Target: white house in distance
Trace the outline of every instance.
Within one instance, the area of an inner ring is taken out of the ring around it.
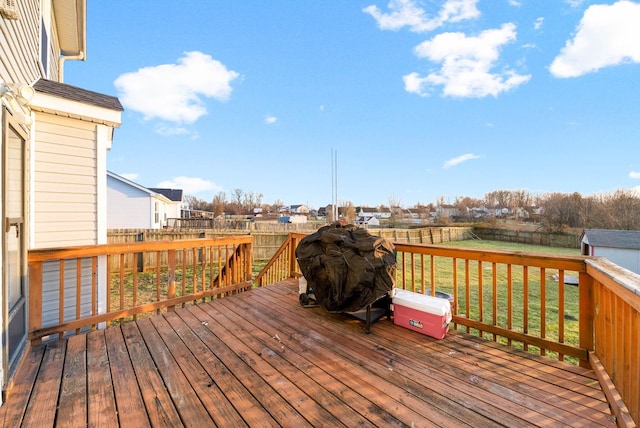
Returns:
[[[581,254],[591,256],[601,256],[606,258],[610,261],[633,272],[640,274],[640,231],[636,230],[615,230],[593,229],[587,229],[583,231],[581,239]]]
[[[0,259],[2,270],[0,321],[2,325],[0,363],[0,386],[5,387],[27,347],[30,291],[27,264],[28,250],[107,243],[106,204],[106,157],[113,140],[114,128],[120,127],[122,106],[117,98],[64,84],[64,61],[86,59],[86,0],[21,0],[0,2],[0,137],[4,162],[0,166],[0,185],[3,189],[0,205],[5,222]],[[58,313],[60,271],[57,263],[43,265],[43,296],[30,296],[43,302],[43,325],[47,327],[48,317]],[[83,261],[80,273],[75,272],[76,266],[65,266],[64,283],[70,282],[65,291],[65,313],[75,313],[75,288],[70,284],[78,277],[89,286],[82,288],[82,294],[91,292],[91,260]],[[102,256],[98,261],[97,293],[99,301],[106,301],[106,259]],[[83,314],[92,309],[83,305],[80,309]],[[105,309],[99,304],[98,313]]]
[[[107,229],[160,229],[167,226],[167,218],[179,218],[182,207],[182,190],[170,189],[147,188],[107,170]]]

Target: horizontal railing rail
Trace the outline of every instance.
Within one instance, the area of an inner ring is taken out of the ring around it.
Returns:
[[[220,297],[252,288],[252,238],[248,236],[237,237],[145,242],[116,245],[111,244],[35,250],[29,251],[29,338],[33,341],[38,341],[47,336],[84,331],[128,319],[135,319],[142,314],[157,313],[163,310],[172,310],[175,306],[215,297]],[[155,260],[153,270],[140,271],[134,267],[136,258],[152,256]],[[111,258],[118,258],[118,263],[112,263]]]
[[[570,256],[467,249],[452,247],[393,242],[398,253],[397,288],[448,298],[452,306],[454,328],[527,351],[570,362],[594,369],[607,396],[619,426],[634,426],[640,414],[640,277],[603,259],[581,256]],[[257,277],[260,286],[302,275],[295,259],[295,249],[305,234],[291,234]]]

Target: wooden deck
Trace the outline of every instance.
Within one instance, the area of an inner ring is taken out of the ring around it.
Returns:
[[[291,426],[344,427],[369,426],[615,426],[599,384],[591,371],[546,358],[535,356],[454,331],[439,341],[397,326],[385,319],[374,323],[371,334],[364,334],[364,324],[345,315],[330,314],[320,308],[304,308],[299,305],[296,281],[290,281],[111,328],[52,342],[31,349],[20,368],[4,405],[0,409],[0,420],[5,427],[94,426],[198,426]]]

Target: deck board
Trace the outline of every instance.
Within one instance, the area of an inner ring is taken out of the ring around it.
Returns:
[[[15,376],[0,414],[1,426],[170,426],[329,426],[333,427],[382,426],[483,426],[615,426],[604,395],[592,371],[453,331],[440,341],[397,326],[385,318],[373,324],[371,334],[365,334],[363,323],[345,314],[330,314],[320,308],[303,308],[298,303],[296,281],[285,282],[114,327],[54,341],[31,348]]]

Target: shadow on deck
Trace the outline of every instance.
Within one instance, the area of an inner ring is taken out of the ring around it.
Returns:
[[[385,319],[374,323],[371,334],[364,334],[364,323],[340,314],[330,314],[320,308],[303,308],[298,304],[297,282],[292,280],[99,331],[55,341],[32,348],[23,361],[4,405],[0,409],[0,421],[5,427],[86,426],[234,426],[355,426],[615,426],[605,397],[593,371],[533,355],[452,330],[444,340],[436,340],[397,326]]]

